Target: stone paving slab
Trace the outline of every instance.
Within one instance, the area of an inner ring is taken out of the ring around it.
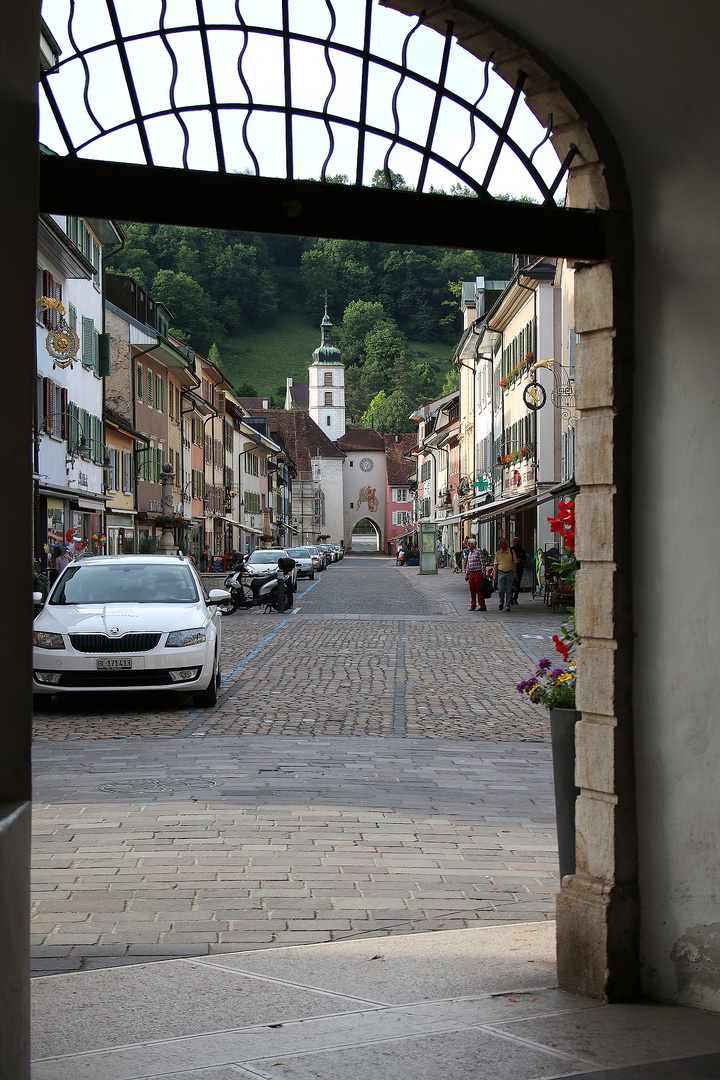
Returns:
[[[558,878],[549,746],[545,743],[482,742],[470,756],[465,741],[367,737],[314,739],[244,736],[240,738],[97,740],[38,743],[35,748],[36,826],[38,839],[34,853],[33,966],[37,972],[80,970],[103,959],[114,964],[167,956],[195,956],[301,942],[404,933],[553,918]],[[240,787],[253,795],[241,799],[233,793]]]

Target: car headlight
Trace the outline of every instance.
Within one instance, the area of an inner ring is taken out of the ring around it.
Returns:
[[[33,632],[33,645],[38,648],[47,649],[52,649],[56,650],[65,648],[65,644],[62,635],[58,633],[37,631]]]
[[[166,643],[166,647],[184,647],[196,645],[204,643],[207,639],[207,635],[205,629],[201,628],[194,628],[196,629],[180,630],[169,633]]]

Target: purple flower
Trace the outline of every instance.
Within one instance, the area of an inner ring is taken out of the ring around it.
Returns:
[[[539,661],[538,666],[541,669],[549,669],[551,666],[551,662],[548,658],[544,658]]]
[[[553,670],[550,674],[550,679],[556,679],[559,675],[564,674],[564,669],[558,668]]]

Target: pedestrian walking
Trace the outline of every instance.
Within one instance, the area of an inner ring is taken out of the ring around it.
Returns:
[[[499,612],[504,610],[511,611],[511,597],[516,561],[515,552],[510,547],[506,538],[502,537],[500,541],[500,546],[494,556],[494,581],[498,588],[499,598]]]
[[[482,582],[485,571],[485,565],[482,553],[477,547],[474,538],[469,538],[467,545],[468,552],[466,565],[465,576],[469,586],[471,598],[471,611],[478,610],[485,611],[486,607],[482,589]]]
[[[512,589],[511,603],[514,604],[518,603],[520,589],[522,584],[522,577],[528,558],[527,552],[523,548],[519,536],[514,536],[512,549],[515,555],[516,560],[514,572],[514,579]]]

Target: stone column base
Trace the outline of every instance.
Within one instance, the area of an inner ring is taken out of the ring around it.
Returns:
[[[556,898],[558,983],[562,989],[610,1002],[637,999],[640,993],[637,937],[638,911],[637,900],[620,886],[602,882],[581,874],[563,878],[561,891]]]

